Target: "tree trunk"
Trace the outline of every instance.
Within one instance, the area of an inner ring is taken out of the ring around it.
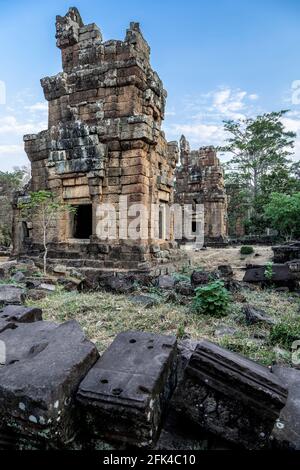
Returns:
[[[44,226],[43,238],[44,252],[43,263],[44,271],[44,275],[48,274],[47,273],[47,255],[48,251],[46,239],[46,229]]]

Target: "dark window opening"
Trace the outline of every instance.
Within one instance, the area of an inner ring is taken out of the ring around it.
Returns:
[[[29,238],[29,231],[28,227],[27,222],[23,221],[22,224],[22,236],[23,240],[25,238]]]
[[[197,223],[194,219],[192,222],[192,232],[193,234],[196,233],[197,227]]]
[[[76,211],[74,214],[73,237],[79,239],[89,239],[92,234],[93,230],[92,224],[93,220],[92,211],[92,207],[91,203],[86,205],[80,205],[76,207]]]
[[[163,237],[163,215],[161,209],[159,212],[159,239],[162,239]]]

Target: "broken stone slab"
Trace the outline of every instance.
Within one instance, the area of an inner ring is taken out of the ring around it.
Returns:
[[[245,317],[247,324],[252,325],[256,323],[266,323],[271,325],[275,324],[275,321],[271,318],[262,310],[254,307],[248,304],[244,306],[243,305],[242,311],[245,316]]]
[[[290,367],[283,367],[278,365],[272,366],[272,371],[285,385],[288,389],[289,392],[287,401],[285,406],[282,410],[279,417],[274,427],[273,434],[277,446],[284,449],[300,450],[300,371]]]
[[[13,261],[8,261],[0,264],[0,279],[5,279],[10,276],[10,271],[16,267],[18,263],[16,260],[11,260]]]
[[[288,396],[287,401],[278,418],[274,426],[273,433],[272,433],[277,446],[284,449],[300,450],[300,371],[292,368],[276,365],[272,366],[272,371],[285,385],[288,389]]]
[[[24,282],[25,278],[25,276],[23,272],[22,271],[18,271],[12,276],[12,280],[15,282],[19,283]]]
[[[88,429],[93,435],[104,440],[121,442],[140,447],[152,447],[159,435],[163,413],[176,384],[176,368],[177,350],[175,337],[135,331],[128,331],[118,335],[111,345],[90,371],[80,385],[77,396],[78,401],[84,409]]]
[[[151,308],[156,305],[158,304],[158,300],[150,296],[142,295],[136,295],[138,296],[134,296],[130,297],[130,300],[134,303],[144,307],[146,309]]]
[[[273,284],[276,286],[285,286],[293,289],[297,286],[297,281],[290,270],[288,264],[273,264],[272,267],[272,278],[266,277],[266,272],[267,266],[261,265],[263,266],[253,265],[248,265],[243,279],[243,282],[253,283],[265,285],[269,285]]]
[[[157,282],[157,286],[162,289],[172,289],[175,285],[175,280],[173,276],[167,275],[161,275],[160,277],[159,275]]]
[[[49,292],[54,292],[56,289],[55,285],[46,283],[41,283],[39,287],[39,289]]]
[[[17,304],[22,304],[25,298],[25,292],[22,288],[15,286],[11,284],[4,284],[0,285],[0,305]]]
[[[114,293],[125,294],[132,292],[134,289],[134,280],[129,276],[124,275],[119,275],[115,276],[110,274],[109,275],[103,276],[98,282],[100,287],[102,287],[109,291]]]
[[[38,308],[34,307],[28,307],[16,305],[10,305],[0,310],[0,332],[1,332],[8,328],[15,328],[15,323],[30,323],[42,320],[42,310]]]
[[[77,389],[80,382],[98,358],[98,353],[94,344],[87,340],[77,321],[72,321],[59,325],[51,322],[39,321],[31,324],[25,324],[18,323],[16,329],[7,329],[0,334],[0,340],[6,345],[6,358],[5,365],[0,368],[0,429],[8,428],[16,435],[21,434],[28,439],[39,439],[46,442],[53,447],[62,447],[74,438],[78,430],[78,410],[75,405],[74,398]]]
[[[82,291],[83,289],[83,281],[75,278],[60,277],[57,281],[59,285],[63,286],[63,288],[67,291]]]
[[[194,295],[194,289],[189,281],[180,281],[176,283],[175,288],[176,293],[188,297],[190,297]]]
[[[277,263],[283,263],[296,259],[300,259],[300,241],[292,243],[285,245],[281,245],[272,247],[272,248],[274,255],[274,262]]]
[[[198,287],[209,283],[220,278],[219,273],[214,272],[202,271],[194,271],[191,275],[191,283],[193,287]]]
[[[270,435],[275,422],[285,404],[287,396],[287,390],[283,382],[266,368],[244,357],[229,351],[207,341],[201,341],[196,347],[184,372],[184,377],[175,391],[172,401],[172,406],[186,418],[197,424],[200,428],[212,433],[234,444],[250,449],[261,449],[270,447]]]
[[[218,270],[221,276],[224,277],[232,277],[233,275],[233,270],[231,266],[232,265],[226,264],[224,265],[220,265],[218,266]]]
[[[59,274],[65,275],[68,271],[68,268],[64,265],[55,265],[53,268],[53,272]]]

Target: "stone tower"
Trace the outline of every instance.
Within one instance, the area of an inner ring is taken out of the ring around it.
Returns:
[[[176,246],[173,237],[172,219],[162,221],[153,208],[153,203],[162,210],[173,203],[173,189],[174,173],[178,157],[178,147],[176,142],[167,142],[161,128],[165,107],[166,93],[160,79],[150,66],[150,49],[141,32],[138,23],[131,23],[124,41],[114,40],[103,42],[101,31],[95,23],[84,25],[78,10],[72,7],[65,16],[56,18],[56,31],[57,47],[61,50],[63,71],[52,77],[42,78],[41,83],[49,108],[48,129],[37,134],[24,136],[25,148],[33,170],[30,191],[51,190],[61,202],[76,207],[76,213],[60,216],[51,229],[51,240],[49,257],[55,261],[63,259],[65,263],[96,268],[145,270],[169,254],[168,259],[172,259],[172,251]],[[40,255],[40,232],[35,220],[28,224],[27,237],[20,237],[20,224],[24,222],[15,205],[15,254]],[[129,239],[121,226],[124,217],[133,217],[134,213],[130,214],[130,206],[139,202],[148,212],[148,218],[143,217],[143,238],[134,240]],[[115,211],[117,228],[113,236],[106,240],[98,237],[103,214],[99,209],[104,203]],[[124,210],[124,200],[128,206]]]
[[[196,151],[191,151],[189,143],[183,135],[180,140],[180,165],[176,170],[176,183],[175,198],[176,202],[182,205],[187,204],[194,206],[198,204],[204,204],[204,240],[206,245],[222,245],[227,244],[228,227],[227,226],[227,198],[225,190],[223,172],[214,147],[203,147]]]

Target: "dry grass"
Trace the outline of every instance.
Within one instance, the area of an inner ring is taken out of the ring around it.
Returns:
[[[231,246],[224,248],[217,249],[215,248],[208,248],[205,250],[197,252],[189,252],[193,267],[203,267],[204,269],[211,270],[217,269],[218,266],[224,264],[230,264],[234,271],[235,279],[242,280],[246,264],[258,264],[262,265],[272,260],[273,254],[271,247],[265,246],[254,246],[253,244],[254,253],[250,255],[240,255],[240,246],[235,247]]]
[[[278,351],[274,351],[274,346],[268,339],[271,328],[267,325],[258,324],[251,326],[246,326],[242,312],[243,304],[233,299],[227,316],[223,318],[215,318],[204,314],[200,315],[191,313],[191,304],[183,305],[165,302],[163,296],[157,305],[147,309],[132,302],[129,297],[102,292],[81,294],[74,292],[67,293],[62,291],[51,295],[39,302],[44,311],[44,319],[60,322],[72,319],[76,319],[81,325],[86,334],[97,346],[100,352],[104,351],[118,333],[127,330],[140,330],[196,339],[206,338],[247,356],[266,365],[271,365],[274,361],[286,363],[290,361],[290,351],[278,355]],[[299,298],[289,294],[277,293],[273,291],[253,291],[245,290],[243,294],[248,302],[257,307],[264,309],[268,315],[277,321],[285,318],[299,321]],[[218,337],[214,334],[216,329],[224,326],[231,327],[236,330],[235,334]]]

